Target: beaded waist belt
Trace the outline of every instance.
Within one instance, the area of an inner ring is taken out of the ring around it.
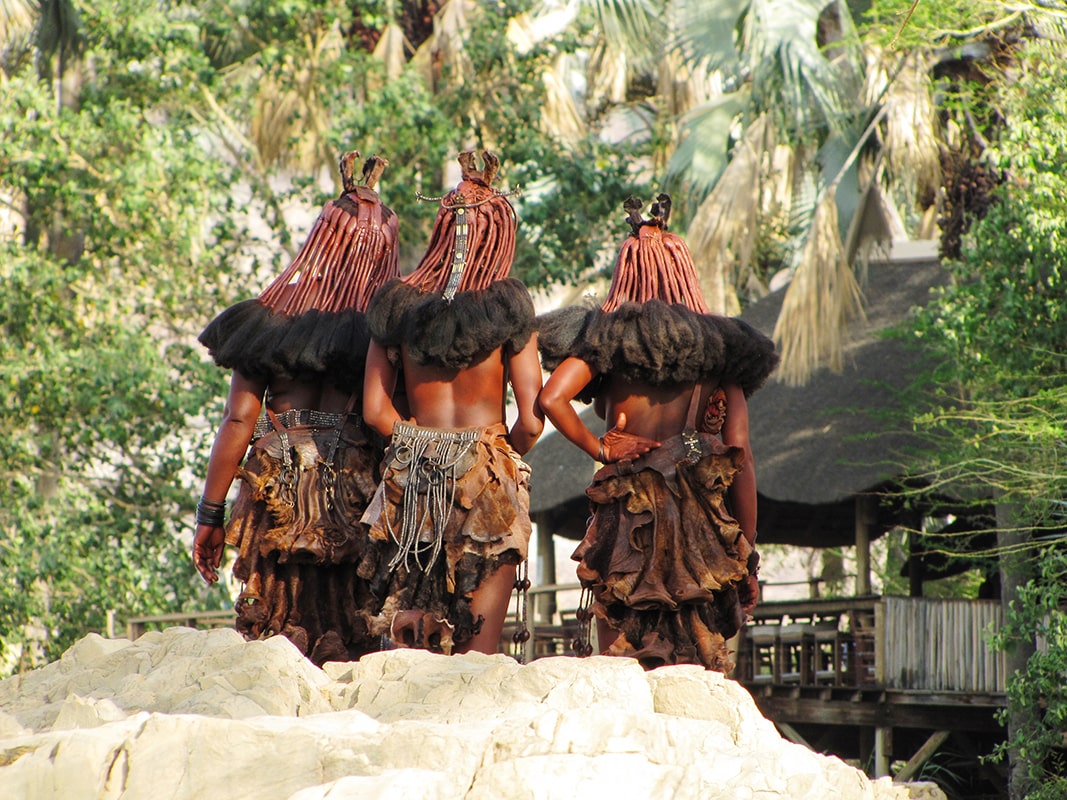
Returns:
[[[347,416],[350,421],[358,422],[359,416],[355,414],[329,413],[311,409],[291,409],[274,416],[284,428],[289,429],[302,426],[326,429],[341,427]],[[275,429],[268,416],[264,412],[257,420],[253,434],[253,442]]]

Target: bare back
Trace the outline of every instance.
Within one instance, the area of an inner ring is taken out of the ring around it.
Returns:
[[[496,349],[481,361],[463,369],[449,368],[418,364],[408,355],[407,348],[402,348],[403,373],[410,412],[419,425],[444,428],[482,427],[505,421],[505,395],[506,373],[501,347]]]
[[[265,401],[271,410],[278,413],[291,409],[312,409],[329,413],[343,413],[350,396],[328,382],[312,378],[303,378],[287,379],[276,378],[271,381],[266,390]],[[358,401],[355,407],[358,411]]]
[[[604,402],[605,419],[616,420],[621,412],[628,419],[627,430],[631,434],[658,441],[664,441],[682,432],[684,428],[694,385],[655,386],[642,382],[628,381],[615,375],[606,377],[606,385],[600,394]],[[707,386],[702,388],[699,408],[702,408],[714,386]]]

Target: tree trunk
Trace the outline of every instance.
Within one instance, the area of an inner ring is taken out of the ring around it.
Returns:
[[[1018,589],[1034,578],[1034,569],[1030,551],[1019,547],[1030,541],[1030,532],[1019,527],[1019,516],[1017,506],[1009,503],[998,503],[996,511],[998,547],[1001,552],[999,563],[1001,582],[1001,601],[1006,614],[1012,601],[1018,596]],[[1009,800],[1023,800],[1030,788],[1026,762],[1015,747],[1009,750]],[[1008,682],[1025,673],[1030,658],[1036,650],[1034,641],[1016,641],[1006,652],[1006,669]],[[1010,742],[1018,732],[1032,722],[1038,712],[1033,708],[1009,708],[1007,736]]]

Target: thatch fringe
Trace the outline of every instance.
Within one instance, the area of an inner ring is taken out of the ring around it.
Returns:
[[[839,230],[835,193],[829,190],[817,206],[811,230],[799,265],[784,298],[773,336],[781,354],[781,365],[777,376],[783,383],[793,386],[804,384],[817,368],[825,364],[835,371],[842,370],[848,322],[864,315],[862,293],[855,276],[846,259]]]
[[[704,297],[713,312],[728,315],[741,313],[735,277],[751,271],[758,227],[756,218],[760,211],[761,157],[766,148],[767,120],[765,115],[750,125],[743,139],[735,148],[730,162],[713,190],[697,209],[686,233]]]

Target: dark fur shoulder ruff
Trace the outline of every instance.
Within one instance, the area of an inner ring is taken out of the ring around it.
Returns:
[[[438,294],[425,293],[396,279],[385,284],[373,297],[366,312],[371,336],[386,347],[405,345],[410,356],[419,364],[462,369],[478,362],[498,347],[504,346],[512,352],[518,352],[524,347],[536,327],[532,300],[524,284],[514,279],[497,280],[484,290],[459,292],[449,304]]]
[[[251,377],[269,381],[274,378],[296,379],[309,374],[321,375],[342,389],[351,391],[361,388],[370,336],[365,315],[353,309],[337,312],[310,311],[294,317],[276,313],[261,304],[258,299],[250,299],[229,307],[212,320],[199,336],[218,366],[237,370]]]
[[[779,362],[772,340],[738,318],[699,314],[682,305],[671,305],[654,300],[643,304],[627,303],[614,312],[606,313],[597,308],[568,307],[538,316],[539,346],[544,367],[553,371],[565,357],[573,356],[584,360],[599,372],[619,375],[628,380],[660,385],[716,380],[737,383],[748,396],[762,385]]]

